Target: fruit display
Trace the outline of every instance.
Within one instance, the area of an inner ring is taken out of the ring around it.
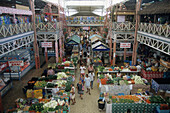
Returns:
[[[37,81],[34,85],[35,88],[42,88],[46,86],[47,82],[45,81]]]
[[[124,95],[120,96],[110,96],[110,99],[112,99],[112,102],[115,103],[135,103],[142,102],[142,101],[139,97],[132,95],[128,95],[122,96]]]

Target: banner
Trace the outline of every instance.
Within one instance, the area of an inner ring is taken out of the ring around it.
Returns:
[[[131,48],[131,43],[120,43],[120,48]]]
[[[0,71],[2,71],[8,67],[8,62],[4,63],[1,65],[0,66]]]
[[[0,5],[0,14],[4,13],[9,14],[14,14],[27,15],[32,15],[32,12],[28,10],[24,10],[12,8],[2,7]]]
[[[24,66],[24,62],[21,60],[17,60],[15,61],[8,61],[8,65],[11,66]]]
[[[52,42],[41,42],[41,46],[43,47],[52,48]]]

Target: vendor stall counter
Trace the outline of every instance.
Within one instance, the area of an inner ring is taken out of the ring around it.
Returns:
[[[15,64],[11,64],[11,66],[5,70],[4,74],[3,72],[4,76],[5,77],[11,77],[13,79],[19,79],[20,81],[21,77],[22,77],[30,70],[35,66],[34,56],[33,53],[34,55],[33,51],[32,51],[25,49],[23,49],[19,50],[21,49],[17,50],[13,52],[11,52],[11,54],[4,57],[4,59],[8,60],[9,61],[22,61],[23,63],[23,65],[21,66],[19,66]]]
[[[0,78],[0,90],[1,96],[4,96],[12,87],[12,80],[11,82],[10,78]]]

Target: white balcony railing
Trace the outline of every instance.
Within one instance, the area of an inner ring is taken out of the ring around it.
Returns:
[[[32,23],[26,23],[22,24],[17,24],[3,25],[0,26],[0,38],[2,38],[15,35],[20,34],[31,31],[33,31],[33,28]]]
[[[139,25],[139,29],[137,30],[144,32],[156,35],[162,36],[168,38],[170,37],[170,26],[168,25],[157,24],[149,23],[140,23]]]
[[[51,32],[56,32],[57,30],[58,28],[59,30],[59,25],[57,25],[57,23],[49,22],[47,23],[40,23],[36,24],[36,28],[37,32],[48,32],[46,31]],[[60,23],[58,23],[58,24],[59,24]]]
[[[135,23],[127,22],[113,22],[113,30],[116,31],[135,31]]]
[[[104,20],[67,20],[67,24],[104,24]]]

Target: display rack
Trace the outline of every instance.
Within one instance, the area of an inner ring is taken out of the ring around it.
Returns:
[[[24,65],[22,66],[11,66],[6,69],[3,74],[5,78],[6,77],[11,77],[13,79],[19,79],[20,81],[21,77],[22,77],[31,69],[35,66],[33,51],[32,51],[28,49],[19,49],[15,51],[14,51],[9,54],[5,56],[4,55],[4,60],[11,61],[23,61]]]
[[[11,82],[10,78],[4,78],[0,77],[0,90],[1,96],[4,96],[12,87],[12,80]]]

